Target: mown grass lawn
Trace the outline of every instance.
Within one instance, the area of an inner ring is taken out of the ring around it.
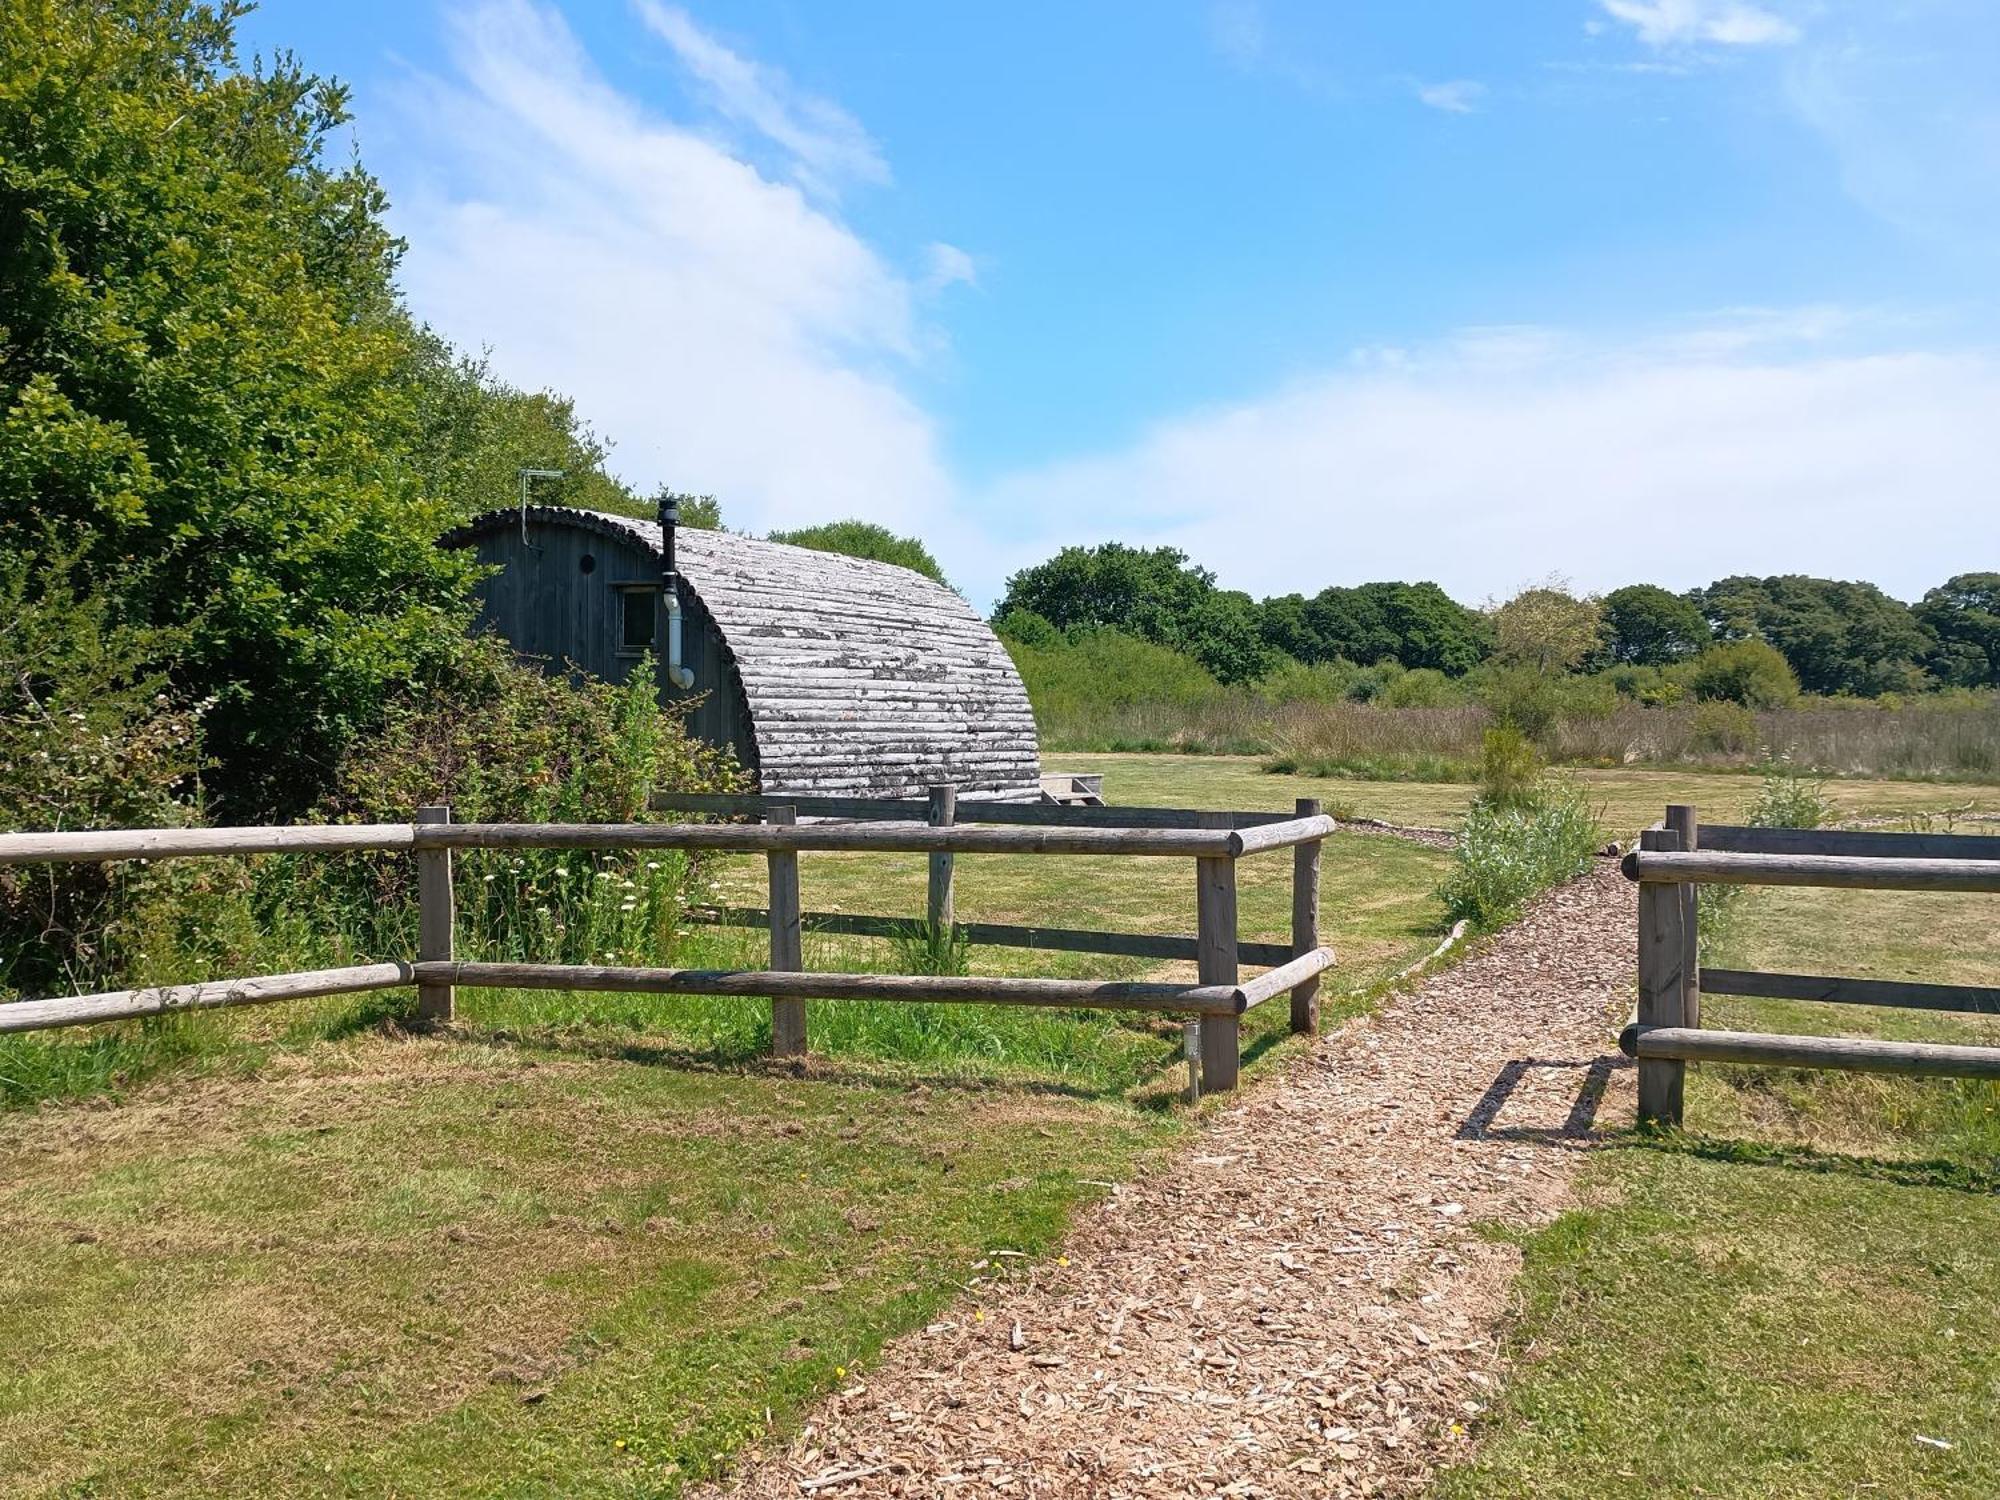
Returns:
[[[1990,1496],[2000,1492],[2000,1087],[1991,1084],[1715,1065],[1689,1069],[1687,1130],[1661,1138],[1617,1136],[1582,1176],[1583,1207],[1526,1240],[1514,1378],[1486,1428],[1476,1460],[1441,1483],[1444,1496]],[[1709,963],[1727,966],[1991,985],[2000,974],[2000,897],[1774,889],[1746,894]],[[1705,1026],[2000,1043],[1996,1019],[1705,996]]]
[[[1266,773],[1259,758],[1052,752],[1046,759],[1052,769],[1104,772],[1107,800],[1202,807],[1232,807],[1244,796],[1260,799],[1244,806],[1291,807],[1291,797],[1320,797],[1328,810],[1413,826],[1452,827],[1461,820],[1477,788],[1463,783],[1388,782]],[[1709,822],[1735,821],[1745,813],[1758,791],[1758,778],[1740,773],[1630,769],[1604,770],[1560,771],[1581,781],[1604,811],[1608,833],[1623,838],[1659,820],[1667,803],[1692,803]],[[1826,785],[1838,817],[1942,816],[1958,808],[2000,814],[2000,785],[1834,779]]]

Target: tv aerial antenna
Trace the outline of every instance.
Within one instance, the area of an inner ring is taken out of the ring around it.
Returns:
[[[530,500],[531,482],[536,479],[563,479],[566,471],[546,468],[524,467],[517,469],[520,489],[520,517],[521,539],[524,546],[528,545],[527,528],[527,512]]]

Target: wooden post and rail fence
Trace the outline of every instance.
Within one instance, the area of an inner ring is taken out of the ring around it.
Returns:
[[[414,960],[0,1004],[0,1034],[415,985],[420,1018],[449,1021],[458,986],[769,998],[775,1055],[805,1053],[807,999],[946,1002],[1143,1011],[1197,1018],[1203,1087],[1226,1092],[1239,1082],[1241,1015],[1280,994],[1290,993],[1293,1031],[1316,1030],[1319,975],[1335,961],[1319,930],[1319,871],[1323,841],[1336,827],[1313,800],[1301,800],[1293,815],[1170,809],[961,802],[942,786],[923,801],[814,797],[661,795],[653,809],[759,819],[756,823],[460,824],[442,806],[419,808],[412,823],[0,834],[0,865],[208,857],[270,853],[411,852],[418,864],[419,936]],[[770,964],[767,970],[713,970],[461,961],[454,952],[453,850],[525,848],[765,854],[770,902],[762,911],[709,913],[706,919],[751,922],[769,928]],[[804,972],[801,939],[806,926],[879,936],[908,932],[909,920],[810,913],[802,908],[798,858],[801,852],[897,852],[929,855],[927,923],[980,944],[1195,961],[1196,983]],[[954,856],[988,853],[1192,858],[1196,865],[1197,932],[1180,937],[955,922]],[[1293,940],[1288,944],[1242,941],[1237,930],[1236,861],[1281,849],[1294,851]],[[1239,971],[1246,962],[1266,970],[1246,981]]]
[[[1700,999],[1710,994],[2000,1015],[2000,988],[1875,980],[1703,967],[1699,941],[1699,888],[1704,884],[2000,893],[2000,836],[1701,825],[1694,807],[1670,806],[1662,826],[1642,832],[1640,847],[1623,857],[1622,873],[1639,884],[1637,1015],[1620,1037],[1621,1049],[1638,1060],[1640,1119],[1669,1125],[1682,1122],[1685,1063],[1707,1061],[1928,1076],[2000,1078],[2000,1048],[1703,1029]]]

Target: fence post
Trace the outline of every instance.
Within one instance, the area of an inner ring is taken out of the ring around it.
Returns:
[[[955,922],[954,879],[954,856],[948,852],[931,852],[928,857],[927,922],[932,933],[950,935]],[[931,826],[951,826],[955,821],[956,788],[948,785],[931,785],[927,789],[929,803],[928,820]]]
[[[421,961],[450,962],[454,956],[454,906],[452,852],[447,848],[419,850],[416,855],[419,885],[419,919],[418,956]],[[452,1021],[454,1011],[454,988],[447,984],[421,984],[417,991],[417,1012],[419,1020],[432,1023]],[[448,805],[428,805],[417,808],[414,821],[419,824],[450,824],[451,811]]]
[[[795,972],[803,969],[800,886],[797,851],[768,851],[770,970]],[[804,1056],[807,1050],[807,1023],[804,999],[772,998],[772,1053],[779,1058]],[[789,825],[796,824],[796,809],[788,805],[766,807],[763,821],[768,824]]]
[[[1684,1025],[1686,944],[1683,928],[1687,908],[1677,884],[1641,882],[1638,895],[1638,991],[1637,1022],[1640,1027]],[[1641,1058],[1638,1062],[1638,1114],[1641,1121],[1677,1125],[1682,1122],[1685,1066],[1681,1060]],[[1679,851],[1682,836],[1673,829],[1648,829],[1641,834],[1641,849],[1648,852]]]
[[[1321,945],[1319,899],[1323,841],[1317,839],[1294,848],[1292,927],[1292,952],[1295,957],[1311,953]],[[1312,1034],[1318,1031],[1320,978],[1316,973],[1291,990],[1291,1031],[1295,1034]],[[1295,815],[1300,818],[1319,816],[1322,807],[1318,798],[1298,798],[1295,803]]]
[[[1701,1005],[1699,983],[1699,916],[1700,886],[1694,882],[1684,882],[1677,887],[1683,902],[1682,925],[1683,954],[1682,985],[1682,1025],[1692,1028],[1700,1027]],[[1699,848],[1699,822],[1696,808],[1690,805],[1669,805],[1666,809],[1665,826],[1681,836],[1680,848],[1685,852],[1693,852]]]
[[[1235,862],[1227,857],[1197,858],[1198,960],[1199,982],[1204,985],[1235,985],[1239,979],[1238,944],[1238,913]],[[1234,1015],[1205,1015],[1200,1018],[1201,1081],[1204,1092],[1219,1093],[1233,1091],[1238,1085],[1240,1062],[1240,1019]],[[1227,813],[1202,815],[1203,827],[1228,827],[1232,821]]]

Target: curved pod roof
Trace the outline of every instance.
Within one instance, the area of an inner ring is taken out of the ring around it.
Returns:
[[[1038,793],[1039,763],[1034,720],[1025,689],[1003,644],[958,594],[907,568],[730,534],[682,527],[676,533],[676,569],[720,630],[752,722],[764,791],[907,796],[930,784],[949,784],[968,794],[1032,797]],[[530,506],[529,521],[579,526],[636,542],[658,557],[662,536],[658,523],[588,510]],[[464,544],[493,528],[519,526],[519,508],[487,512],[445,538],[446,544]]]

